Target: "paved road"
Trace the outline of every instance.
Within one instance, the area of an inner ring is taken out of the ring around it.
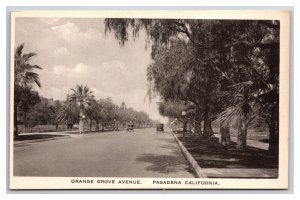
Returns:
[[[60,177],[62,176],[69,177],[73,176],[78,177],[159,177],[190,178],[194,177],[173,136],[169,133],[161,133],[157,134],[154,129],[140,129],[133,132],[119,131],[121,132],[100,133],[78,137],[33,143],[29,143],[20,145],[15,145],[14,150],[14,176],[43,176]]]

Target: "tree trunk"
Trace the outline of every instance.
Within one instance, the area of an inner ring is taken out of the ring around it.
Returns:
[[[114,130],[114,127],[112,122],[110,122],[109,126],[109,130],[112,131]]]
[[[83,112],[83,108],[80,108],[79,124],[79,133],[82,134],[84,133],[84,123],[83,114],[84,116]]]
[[[14,137],[15,139],[18,138],[18,132],[19,134],[18,128],[17,115],[18,117],[17,111],[17,107],[15,103],[14,108]]]
[[[270,98],[270,103],[273,105],[270,112],[270,118],[268,122],[269,128],[269,135],[270,133],[269,140],[269,152],[273,155],[278,159],[279,149],[279,84],[278,80],[279,72],[279,65],[280,59],[279,61],[280,55],[280,50],[279,45],[275,47],[277,48],[272,48],[271,51],[271,56],[272,58],[270,64],[270,79],[273,83],[274,89],[273,94],[273,98]]]
[[[211,121],[207,113],[206,115],[205,113],[204,118],[204,130],[203,132],[205,133],[203,133],[205,137],[210,137],[214,135],[211,124]]]
[[[230,134],[229,124],[228,122],[224,122],[222,121],[220,125],[220,134],[219,143],[220,143],[224,146],[225,146],[229,145],[231,141]]]
[[[237,140],[237,149],[241,150],[245,150],[247,146],[247,124],[245,120],[245,119],[240,118],[238,121],[238,125]]]
[[[183,137],[185,137],[185,134],[187,130],[187,121],[185,119],[183,122]]]
[[[28,127],[27,126],[27,122],[26,117],[27,117],[25,112],[23,110],[23,120],[24,132],[27,132]]]
[[[186,132],[187,130],[187,122],[185,120],[183,123],[183,132]]]
[[[195,134],[198,135],[200,134],[201,136],[201,122],[196,121],[195,124]]]
[[[82,117],[81,116],[79,123],[79,133],[82,134],[84,133],[84,121]]]
[[[92,119],[90,119],[90,131],[92,131]]]
[[[269,149],[268,149],[271,154],[277,157],[279,153],[279,119],[278,106],[276,106],[277,104],[272,107],[271,114],[269,122]]]
[[[204,137],[210,137],[214,135],[211,125],[211,120],[209,114],[209,112],[208,99],[205,98],[204,103],[204,109],[203,113],[204,125],[203,133]]]
[[[96,120],[96,122],[95,131],[99,131],[99,120]]]
[[[199,125],[199,132],[201,136],[202,134],[202,126],[201,121],[200,119],[199,123],[198,127]]]
[[[101,125],[102,127],[102,131],[104,131],[104,123],[102,121]]]
[[[196,115],[195,126],[195,134],[198,135],[198,134],[202,135],[201,128],[201,115],[199,110]]]

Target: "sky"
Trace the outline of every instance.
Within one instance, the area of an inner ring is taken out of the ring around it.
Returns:
[[[147,67],[151,62],[151,48],[145,48],[145,36],[142,32],[139,37],[133,41],[130,37],[128,42],[122,47],[115,38],[113,33],[105,33],[104,19],[64,18],[16,18],[15,31],[15,46],[25,43],[24,53],[33,52],[38,54],[32,59],[31,64],[37,64],[44,69],[36,71],[39,73],[42,87],[38,91],[43,97],[52,98],[56,100],[65,100],[67,94],[71,94],[70,89],[79,84],[87,85],[93,92],[96,98],[102,98],[111,97],[114,102],[119,105],[124,101],[128,107],[134,108],[135,110],[147,112],[151,118],[166,123],[167,119],[159,114],[157,107],[158,96],[151,103],[145,99],[147,91],[147,86],[146,71]]]

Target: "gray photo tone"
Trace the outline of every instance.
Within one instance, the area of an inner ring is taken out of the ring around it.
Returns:
[[[174,178],[257,178],[274,179],[278,177],[279,132],[279,60],[280,22],[275,20],[211,20],[189,19],[65,18],[17,17],[15,23],[14,70],[14,118],[13,176],[50,177],[109,177]]]

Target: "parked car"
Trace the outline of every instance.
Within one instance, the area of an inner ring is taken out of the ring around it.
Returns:
[[[127,129],[125,130],[130,131],[134,131],[134,125],[132,124],[128,124],[127,127]]]
[[[79,124],[75,124],[74,123],[73,128],[78,129],[79,128]]]
[[[156,129],[157,132],[163,132],[164,130],[164,124],[157,124]]]

